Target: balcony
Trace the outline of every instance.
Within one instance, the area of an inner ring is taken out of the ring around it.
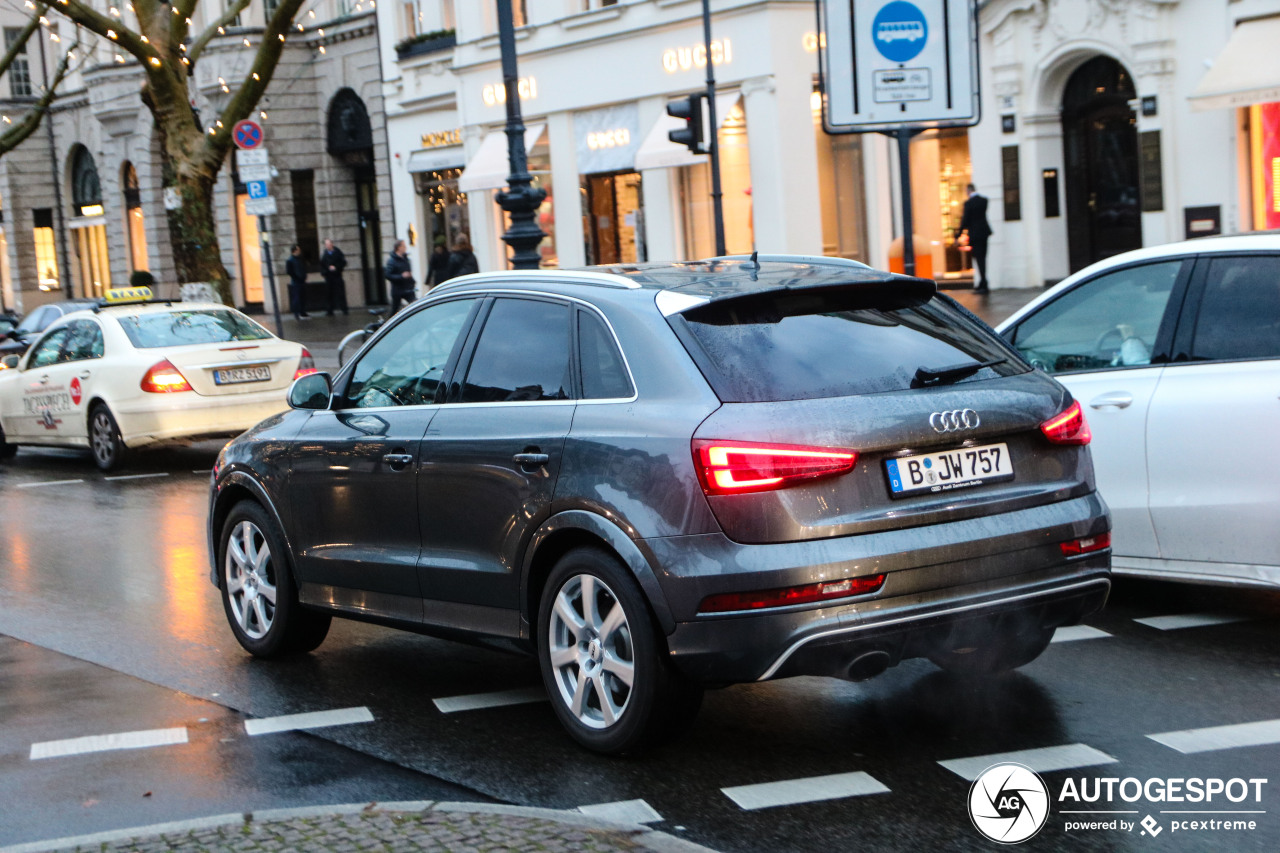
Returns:
[[[414,57],[453,49],[457,43],[456,30],[440,30],[421,34],[405,39],[395,45],[398,60],[402,61]]]

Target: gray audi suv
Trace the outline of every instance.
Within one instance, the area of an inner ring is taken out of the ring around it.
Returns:
[[[979,678],[1026,664],[1041,654],[1055,631],[1102,607],[1110,587],[1109,516],[1094,483],[1087,424],[1078,402],[929,281],[888,274],[842,259],[755,256],[682,263],[472,275],[449,281],[390,320],[340,372],[299,378],[290,392],[290,408],[227,444],[214,468],[208,527],[213,576],[235,637],[254,656],[306,653],[322,643],[334,615],[445,637],[515,647],[537,656],[554,710],[574,739],[599,753],[629,752],[670,734],[695,715],[706,687],[803,675],[866,679],[907,658],[924,657],[955,673]]]

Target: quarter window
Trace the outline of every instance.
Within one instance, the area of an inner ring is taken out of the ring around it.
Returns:
[[[1101,275],[1074,288],[1025,320],[1017,329],[1013,345],[1029,362],[1049,373],[1147,365],[1172,291],[1183,264],[1182,259],[1131,267]]]
[[[396,325],[364,354],[355,366],[346,394],[348,405],[357,408],[424,405],[437,403],[437,392],[445,376],[446,367],[463,331],[476,300],[445,301],[417,312]]]
[[[584,399],[626,398],[632,396],[632,388],[624,362],[616,347],[613,337],[600,318],[591,312],[578,311],[579,345],[583,391],[582,395]]]
[[[1274,256],[1215,258],[1210,262],[1191,348],[1191,358],[1198,360],[1280,358],[1280,257]]]
[[[498,299],[494,304],[480,337],[463,385],[461,403],[562,400],[571,398],[569,306],[561,303],[523,299]]]

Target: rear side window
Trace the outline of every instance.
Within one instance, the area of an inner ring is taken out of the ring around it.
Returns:
[[[584,399],[629,398],[633,393],[631,383],[623,359],[618,351],[612,335],[598,316],[586,311],[578,311],[578,328],[582,383]]]
[[[102,332],[97,323],[87,320],[79,320],[68,324],[71,332],[63,351],[62,360],[67,361],[75,361],[101,358],[104,353],[104,341]]]
[[[863,307],[866,301],[837,290],[822,294],[780,294],[746,302],[732,300],[706,305],[678,315],[706,356],[701,361],[711,365],[708,377],[719,397],[726,402],[759,402],[822,398],[901,390],[912,387],[918,370],[997,361],[958,380],[971,381],[1022,372],[1028,369],[994,334],[936,298],[917,306],[882,309]]]
[[[1198,360],[1280,358],[1280,257],[1274,256],[1216,258],[1210,262],[1191,348],[1192,358]]]
[[[537,300],[503,298],[496,300],[480,335],[462,390],[460,403],[562,400],[571,398],[569,305]]]
[[[119,323],[135,347],[144,349],[172,346],[269,339],[272,335],[264,328],[243,315],[229,310],[206,309],[202,310],[177,310],[169,312],[158,312],[118,317]]]

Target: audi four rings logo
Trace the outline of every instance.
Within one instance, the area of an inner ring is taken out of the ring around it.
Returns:
[[[932,413],[929,418],[929,424],[936,432],[943,433],[973,429],[977,428],[980,423],[980,417],[974,409],[966,409]]]

